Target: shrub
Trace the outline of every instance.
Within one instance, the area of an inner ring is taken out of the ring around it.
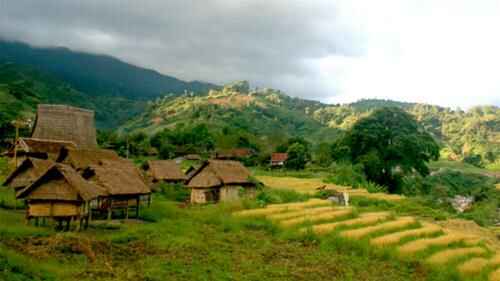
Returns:
[[[160,192],[160,193],[165,199],[173,201],[181,202],[185,202],[189,200],[190,196],[190,190],[182,184],[170,184],[162,183],[158,185]]]
[[[356,188],[364,186],[367,182],[363,172],[363,167],[360,165],[354,165],[346,163],[337,163],[332,166],[331,175],[326,178],[325,181],[327,183],[331,183],[339,185],[348,186],[352,186],[350,187]]]

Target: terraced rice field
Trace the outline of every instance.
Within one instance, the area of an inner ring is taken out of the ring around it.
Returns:
[[[409,216],[399,217],[387,212],[375,212],[359,213],[353,208],[336,206],[326,200],[313,199],[306,202],[272,205],[260,209],[246,210],[235,212],[234,216],[249,217],[262,217],[270,220],[282,228],[291,229],[304,233],[313,233],[317,235],[332,235],[340,237],[348,241],[368,241],[371,246],[387,250],[396,258],[418,261],[435,270],[443,268],[454,270],[461,275],[463,280],[467,280],[471,277],[486,276],[488,281],[500,281],[500,254],[478,235],[462,232],[429,222],[422,221],[418,218]]]
[[[405,198],[399,195],[380,193],[370,193],[365,189],[360,188],[356,189],[353,189],[349,187],[323,183],[321,179],[315,178],[309,179],[289,177],[256,176],[258,177],[256,178],[270,188],[279,189],[291,189],[301,193],[312,194],[318,191],[317,188],[322,187],[328,190],[334,190],[340,192],[347,192],[352,197],[363,197],[373,199],[391,201],[397,201]]]

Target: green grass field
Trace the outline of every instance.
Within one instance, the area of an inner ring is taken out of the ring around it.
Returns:
[[[24,226],[22,211],[0,209],[0,280],[212,280],[401,280],[429,280],[426,271],[416,264],[392,260],[362,249],[325,240],[310,239],[306,236],[294,235],[279,229],[263,219],[234,218],[230,213],[256,203],[248,202],[230,205],[212,205],[183,208],[157,194],[151,208],[142,213],[145,222],[137,223],[131,222],[114,227],[103,225],[78,233],[73,232],[61,233],[54,232],[50,227]]]

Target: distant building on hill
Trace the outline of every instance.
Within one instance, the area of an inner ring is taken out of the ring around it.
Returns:
[[[235,149],[221,150],[217,151],[215,157],[216,159],[225,160],[236,160],[252,156],[255,152],[248,148],[233,148]]]
[[[272,153],[271,157],[270,166],[273,167],[280,167],[284,166],[285,163],[288,158],[288,153]]]

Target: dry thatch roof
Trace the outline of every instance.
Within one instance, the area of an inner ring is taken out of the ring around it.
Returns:
[[[98,149],[69,149],[63,148],[55,161],[66,164],[72,167],[77,170],[82,170],[92,165],[101,165],[105,159],[106,160],[120,161],[121,159],[116,152],[112,150]]]
[[[29,138],[19,138],[15,146],[10,149],[7,153],[8,156],[13,157],[15,149],[17,148],[17,153],[20,157],[20,155],[26,155],[39,158],[55,160],[61,149],[64,148],[75,149],[77,146],[73,143],[74,142],[43,139]]]
[[[106,160],[100,165],[91,165],[83,171],[83,177],[104,189],[107,195],[111,196],[124,195],[134,195],[149,194],[151,191],[147,185],[144,182],[138,170],[131,162],[124,160],[113,161],[111,160]]]
[[[252,184],[249,178],[251,174],[247,168],[237,161],[223,160],[208,160],[192,175],[188,182],[188,187],[195,188],[206,188],[215,187],[223,185],[243,185]]]
[[[155,161],[151,160],[147,162],[150,175],[152,176],[154,180],[159,181],[165,180],[168,181],[183,181],[187,179],[186,175],[182,171],[177,163],[173,160],[157,160]]]
[[[53,161],[30,158],[27,158],[22,162],[20,166],[15,169],[7,178],[3,184],[3,185],[8,186],[16,190],[27,187],[33,183],[37,179],[45,173],[51,166],[55,164]]]
[[[106,195],[103,189],[87,181],[71,167],[63,164],[55,164],[40,177],[30,185],[16,194],[17,198],[32,200],[69,201],[87,201]]]
[[[96,131],[94,123],[94,112],[89,110],[74,107],[65,105],[54,105],[40,104],[38,106],[35,124],[32,135],[33,138],[66,141],[73,142],[79,148],[97,148]]]

